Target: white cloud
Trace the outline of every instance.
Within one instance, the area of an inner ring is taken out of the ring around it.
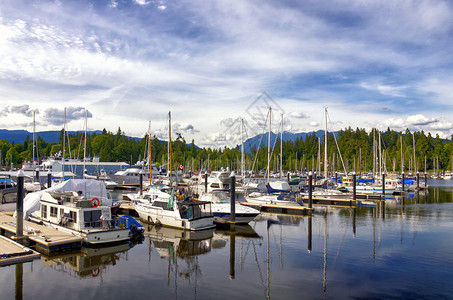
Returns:
[[[150,1],[142,0],[134,0],[134,4],[135,3],[139,5],[146,5],[150,4]]]
[[[289,112],[289,116],[294,118],[303,119],[309,118],[309,116],[307,114],[295,111],[294,111],[290,113]]]

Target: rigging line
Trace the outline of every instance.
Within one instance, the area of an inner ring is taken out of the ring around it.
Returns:
[[[338,258],[340,252],[345,236],[347,232],[348,227],[346,226],[345,225],[345,229],[341,242],[340,242],[338,250],[333,263],[332,266],[333,267],[335,266],[337,258]],[[352,215],[352,213],[349,218],[350,220]],[[349,223],[349,220],[348,221]]]
[[[251,169],[252,173],[253,172],[255,165],[257,161],[259,151],[261,143],[262,138],[263,138],[266,127],[266,125],[269,115],[269,111],[266,118],[266,119],[264,123],[265,126],[263,128],[263,133],[261,134],[260,141],[258,146],[257,151],[255,155],[255,159]],[[249,180],[247,183],[249,183],[251,179],[250,177]]]
[[[263,278],[261,270],[258,259],[256,251],[256,249],[254,241],[252,241],[253,249],[254,249],[255,259],[258,269],[261,281],[261,283],[264,289],[265,289],[264,279]]]
[[[333,135],[337,148],[339,154],[343,167],[343,168],[345,172],[346,177],[348,177],[348,173],[346,167],[344,163],[343,158],[340,151],[337,139],[334,131],[331,131]],[[331,123],[330,116],[327,112],[327,116],[329,120],[329,123],[330,121]]]

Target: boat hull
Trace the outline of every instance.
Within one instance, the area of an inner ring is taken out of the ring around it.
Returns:
[[[170,227],[174,228],[178,228],[188,230],[202,230],[211,228],[215,227],[212,216],[208,217],[204,217],[197,219],[188,220],[186,219],[182,219],[176,216],[169,211],[162,210],[158,208],[152,207],[148,207],[140,205],[136,205],[135,208],[138,214],[140,219],[148,223]]]

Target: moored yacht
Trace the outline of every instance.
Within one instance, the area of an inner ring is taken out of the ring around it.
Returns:
[[[109,243],[121,242],[129,240],[133,230],[128,228],[127,224],[127,220],[120,219],[116,220],[112,218],[111,208],[107,206],[101,206],[101,201],[97,198],[87,198],[75,192],[67,192],[56,191],[52,192],[43,192],[40,199],[40,208],[29,215],[30,221],[44,224],[50,227],[82,237],[85,244],[92,245],[97,245]]]
[[[189,201],[191,200],[176,201],[174,196],[167,194],[170,196],[166,199],[161,196],[154,199],[142,199],[134,203],[134,207],[141,219],[148,223],[189,230],[202,230],[215,227],[213,220],[213,215],[211,209],[211,203],[204,201]]]
[[[212,203],[212,209],[214,217],[225,218],[229,218],[231,214],[231,203],[229,191],[225,190],[214,190],[210,193],[204,193],[199,196],[199,200],[204,201],[208,201]],[[241,223],[246,224],[253,220],[257,216],[261,213],[257,210],[240,204],[240,202],[236,202],[235,209],[235,219],[237,223]]]

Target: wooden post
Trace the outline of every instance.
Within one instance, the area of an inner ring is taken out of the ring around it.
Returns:
[[[16,210],[16,236],[18,243],[22,243],[21,239],[23,235],[23,209],[24,187],[24,173],[22,169],[20,169],[17,174],[17,189]]]
[[[356,174],[357,173],[353,172],[353,199],[355,202],[356,198]]]
[[[405,186],[405,174],[403,170],[402,175],[402,191],[404,194]]]
[[[52,184],[51,177],[51,173],[52,172],[48,171],[47,176],[47,188],[50,188]]]
[[[313,176],[312,172],[309,172],[309,188],[308,197],[309,207],[311,210],[312,206],[312,186]]]
[[[337,186],[338,184],[338,174],[339,173],[335,172],[335,182]]]
[[[36,182],[40,182],[40,175],[39,168],[36,168],[35,173],[36,171],[35,175],[36,173],[36,179],[35,180]]]
[[[234,171],[233,171],[230,176],[231,178],[231,186],[230,205],[230,210],[231,208],[230,217],[230,221],[234,222],[235,220],[235,204],[236,200],[235,193],[235,186],[236,182],[235,179],[235,175]]]
[[[417,174],[417,191],[419,191],[420,185],[419,187],[420,176],[418,171]]]
[[[205,175],[205,193],[207,193],[208,189],[208,174],[206,170]]]
[[[385,178],[386,176],[384,172],[382,174],[382,194],[385,200]]]

